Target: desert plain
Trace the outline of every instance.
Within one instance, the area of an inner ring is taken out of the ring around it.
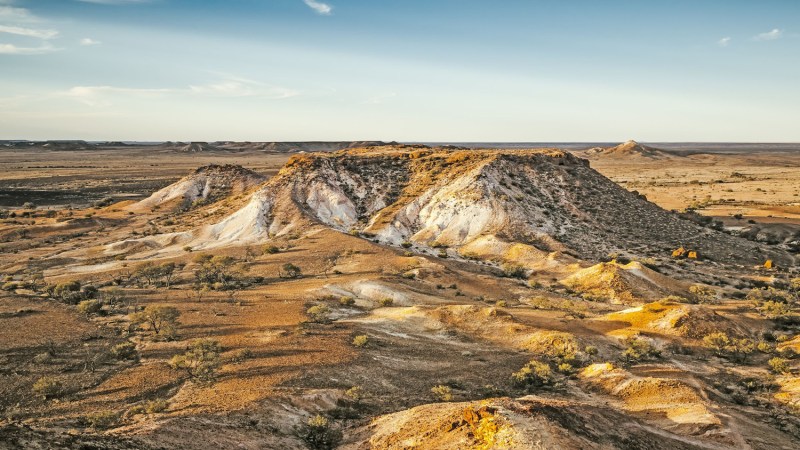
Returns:
[[[749,150],[722,144],[712,150],[658,147],[631,142],[604,147],[519,149],[367,142],[323,144],[181,143],[8,143],[0,153],[0,448],[197,449],[215,448],[352,449],[713,448],[792,449],[800,446],[800,147],[785,145]]]

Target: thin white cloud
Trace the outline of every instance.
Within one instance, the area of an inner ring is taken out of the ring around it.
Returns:
[[[0,25],[0,33],[6,33],[29,37],[32,37],[45,40],[50,39],[58,35],[60,33],[55,30],[41,29],[37,29],[14,26]]]
[[[369,98],[363,102],[366,104],[381,104],[388,100],[397,96],[396,92],[389,92],[387,93],[379,94]]]
[[[113,103],[112,98],[122,96],[156,96],[176,92],[170,89],[136,88],[124,88],[105,85],[106,86],[76,86],[60,94],[63,96],[73,98],[89,106],[97,107],[104,106],[111,106]]]
[[[758,41],[767,41],[779,39],[782,36],[783,32],[782,30],[776,28],[768,32],[762,33],[755,36],[754,39]]]
[[[80,45],[85,46],[89,46],[100,45],[101,43],[102,42],[86,37],[88,38],[83,38],[79,41]]]
[[[717,44],[722,47],[727,47],[730,43],[732,39],[731,37],[724,37],[717,41]]]
[[[76,86],[55,95],[74,99],[88,106],[97,107],[105,107],[113,105],[116,101],[140,97],[147,97],[189,95],[204,96],[220,98],[229,98],[252,97],[257,98],[280,99],[297,96],[300,92],[290,89],[271,85],[236,77],[230,77],[220,81],[203,85],[191,85],[186,88],[131,88],[106,85],[92,86]]]
[[[239,77],[231,76],[226,76],[223,80],[203,85],[192,85],[188,87],[192,93],[197,94],[224,97],[260,97],[277,99],[293,97],[300,94],[298,92],[291,89],[275,86]]]
[[[331,5],[321,2],[313,0],[303,0],[305,4],[319,14],[324,15],[331,15],[333,7]]]
[[[28,9],[11,6],[0,6],[0,20],[6,21],[23,22],[39,22],[38,18],[32,15]],[[9,5],[12,3],[5,3],[5,5]]]
[[[29,45],[21,45],[13,42],[0,42],[0,55],[36,55],[48,53],[60,50],[48,42],[60,33],[56,30],[30,27],[29,24],[35,24],[43,22],[41,19],[30,13],[28,9],[11,6],[16,3],[12,0],[0,0],[0,35],[9,34],[26,38],[39,39],[39,46]]]
[[[48,53],[59,50],[58,49],[47,43],[41,45],[37,47],[22,47],[12,44],[0,43],[0,54],[9,55],[35,55]]]
[[[87,3],[101,4],[110,5],[122,5],[131,4],[148,3],[153,0],[78,0],[76,1]]]

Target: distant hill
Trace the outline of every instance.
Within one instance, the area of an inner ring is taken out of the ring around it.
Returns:
[[[614,147],[597,147],[589,149],[585,153],[586,156],[592,158],[635,158],[664,159],[671,158],[675,156],[663,150],[641,144],[633,140],[629,140]]]
[[[328,142],[318,141],[284,142],[236,142],[229,141],[225,142],[216,142],[212,144],[222,149],[240,151],[259,151],[275,153],[323,152],[327,152],[360,147],[387,145],[383,142],[379,141],[332,141]]]

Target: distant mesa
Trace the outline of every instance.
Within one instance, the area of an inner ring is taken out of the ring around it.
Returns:
[[[306,142],[219,142],[214,144],[224,149],[229,150],[246,152],[251,151],[256,151],[270,153],[330,152],[353,148],[386,145],[386,144],[380,141],[339,141],[323,142],[308,141]]]
[[[641,144],[633,140],[629,140],[614,147],[596,147],[585,151],[585,155],[591,158],[635,158],[664,159],[671,158],[675,156],[663,150]]]
[[[54,151],[67,151],[113,149],[136,147],[140,149],[152,149],[153,151],[169,153],[240,153],[257,152],[283,154],[296,153],[330,152],[354,148],[392,145],[397,143],[387,143],[380,141],[308,141],[286,142],[254,142],[220,141],[212,142],[192,141],[188,142],[176,141],[168,141],[160,143],[145,143],[114,141],[96,142],[89,142],[81,140],[55,140],[43,141],[7,140],[0,142],[0,148],[9,149],[42,149]]]
[[[261,152],[266,153],[295,153],[330,152],[352,148],[385,145],[382,141],[335,141],[327,142],[323,141],[291,142],[240,142],[234,141],[198,142],[178,142],[168,141],[156,146],[157,150],[187,153],[222,152],[235,153]]]
[[[0,142],[0,147],[11,149],[43,149],[53,151],[69,151],[92,150],[105,147],[125,145],[119,142],[119,145],[110,143],[93,143],[82,140],[54,140],[40,141],[18,140],[6,140]]]

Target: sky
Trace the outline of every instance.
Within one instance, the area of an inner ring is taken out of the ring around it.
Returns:
[[[174,140],[215,141],[395,140],[413,142],[611,142],[635,139],[647,142],[800,142],[800,1],[794,0],[526,0],[0,0],[0,139]]]

